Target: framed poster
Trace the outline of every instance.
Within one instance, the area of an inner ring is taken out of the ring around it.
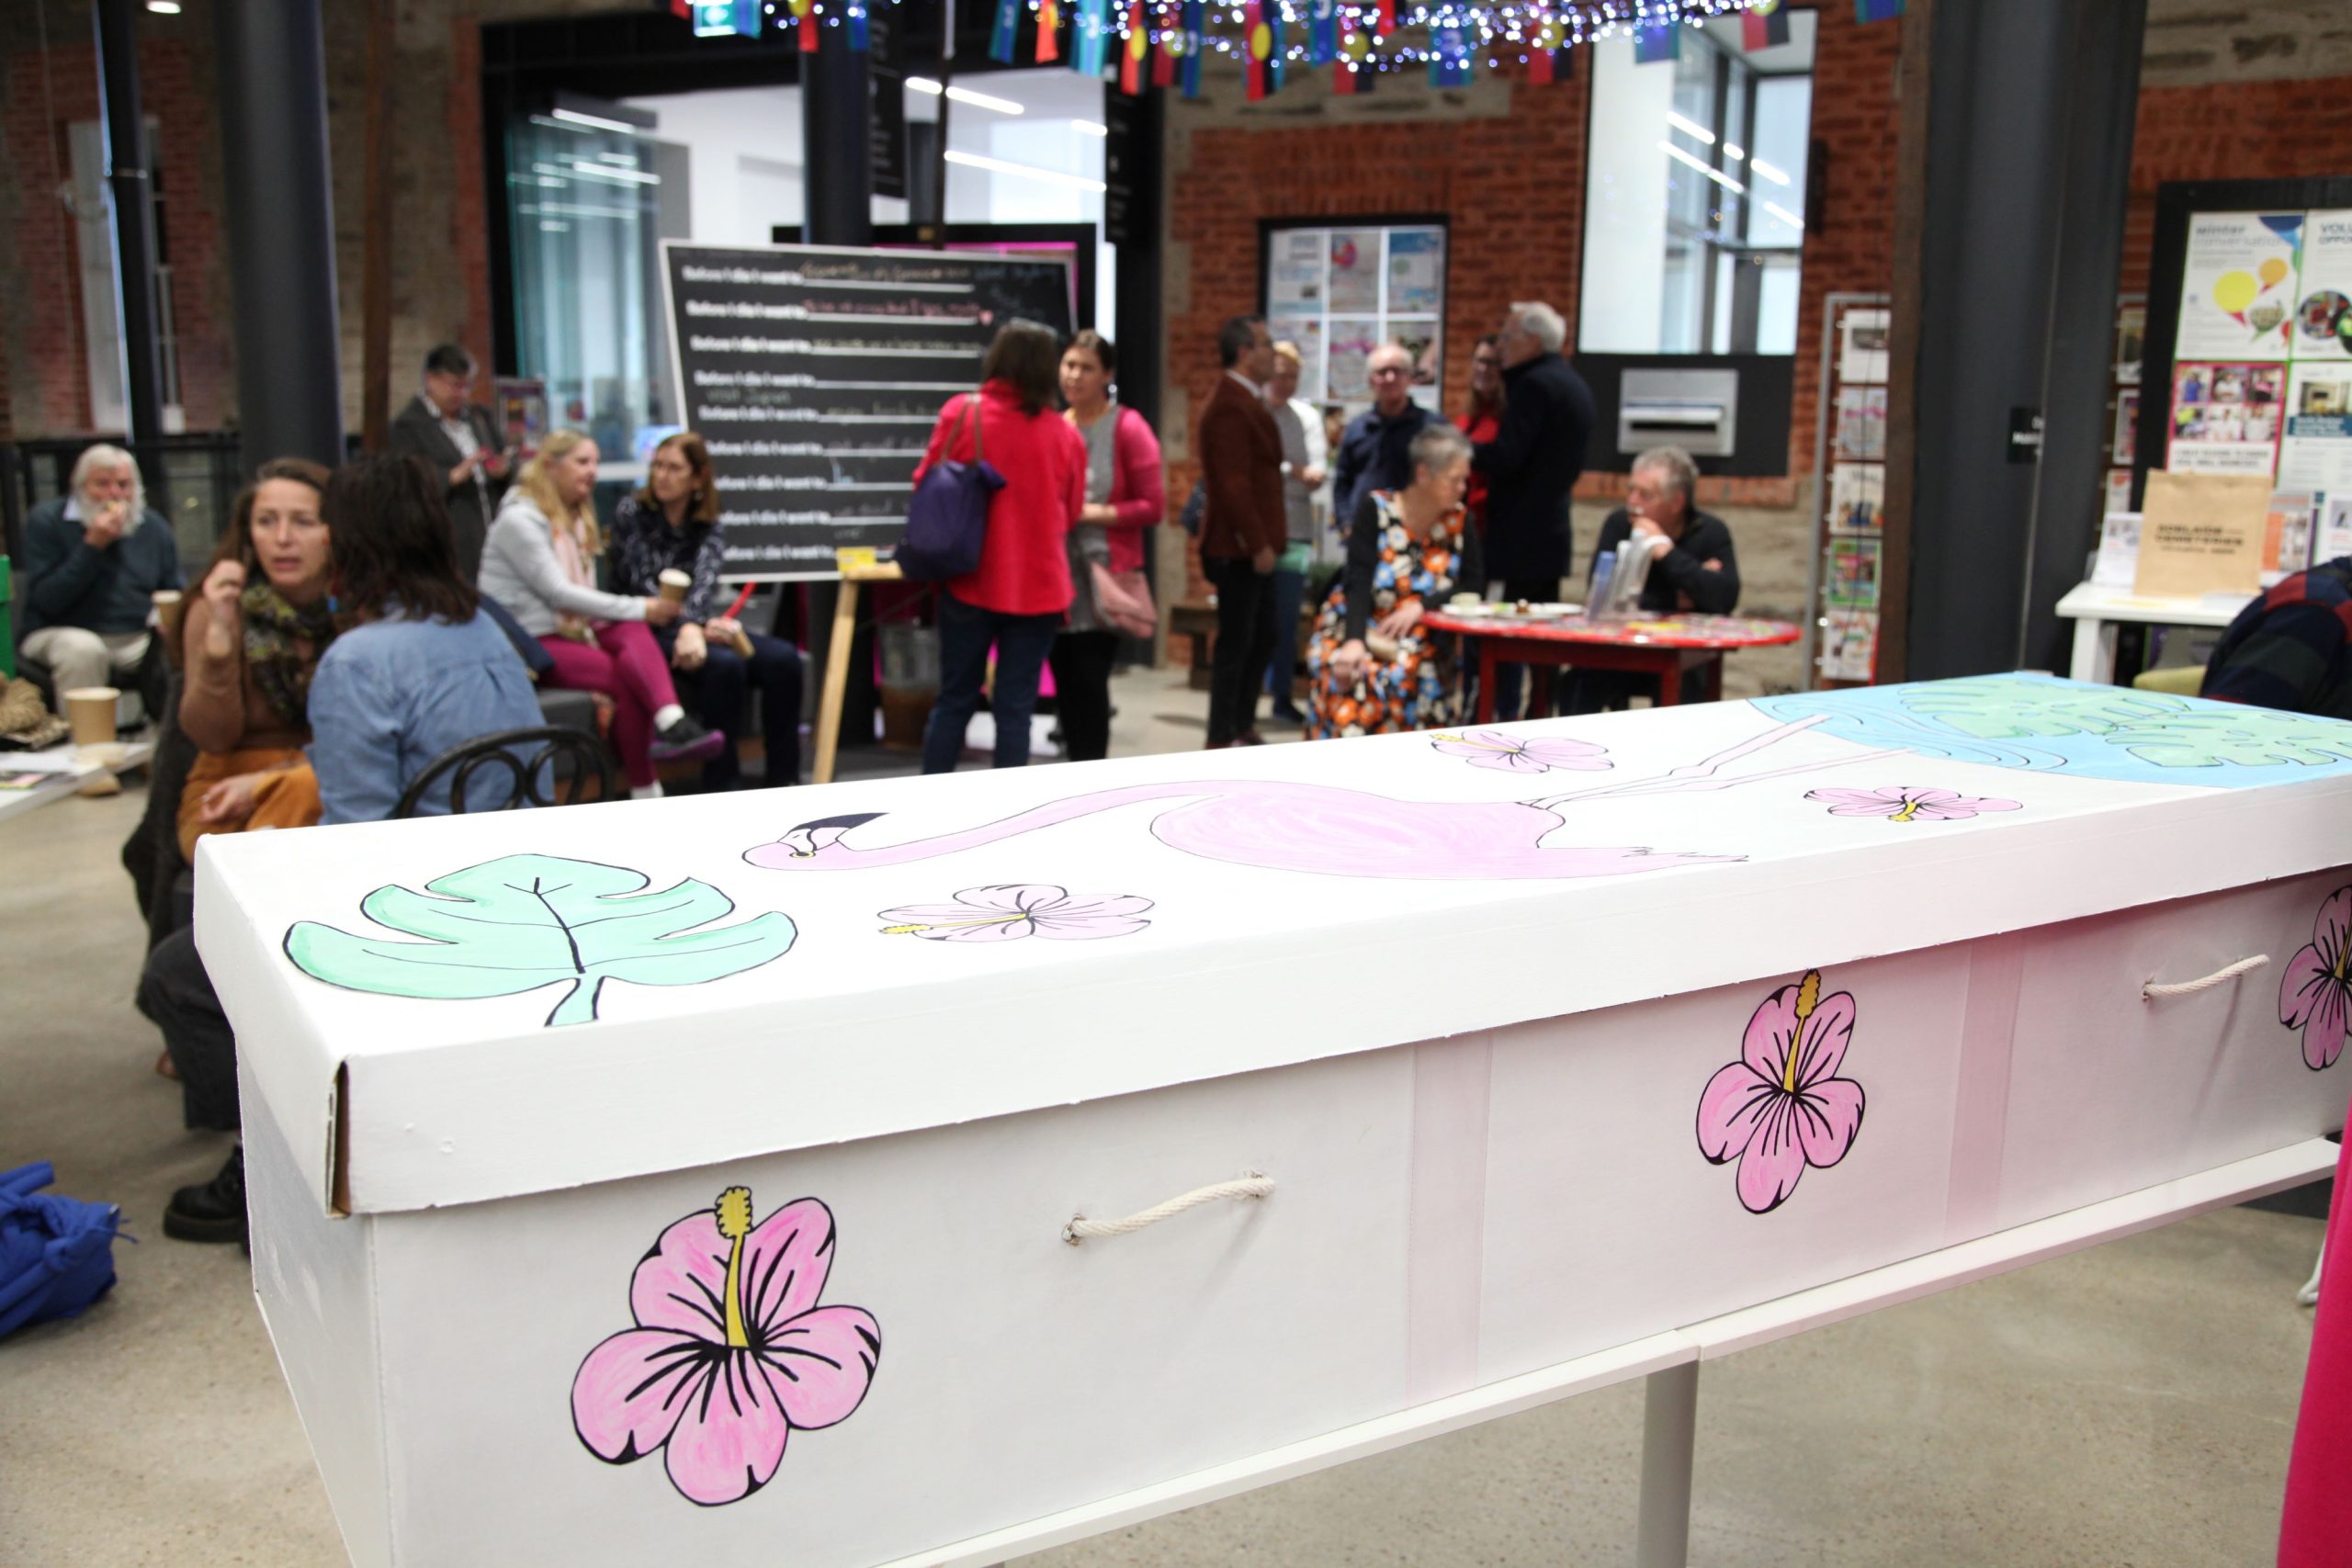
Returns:
[[[2268,478],[2275,470],[2286,377],[2285,367],[2276,364],[2183,362],[2175,367],[2173,416],[2167,468],[2175,472],[2256,474]]]
[[[1372,401],[1365,364],[1374,350],[1390,343],[1404,346],[1413,359],[1413,398],[1433,410],[1440,406],[1443,378],[1445,288],[1449,249],[1447,221],[1441,216],[1306,221],[1268,220],[1261,223],[1261,302],[1273,338],[1298,344],[1303,363],[1299,396],[1313,401],[1339,404],[1353,414]]]

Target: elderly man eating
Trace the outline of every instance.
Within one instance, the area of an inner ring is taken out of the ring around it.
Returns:
[[[50,666],[58,690],[109,684],[112,674],[139,671],[147,654],[153,592],[185,586],[175,541],[167,522],[145,505],[141,478],[129,452],[101,443],[85,449],[73,469],[68,495],[38,505],[27,516],[22,572],[25,617],[20,650]]]

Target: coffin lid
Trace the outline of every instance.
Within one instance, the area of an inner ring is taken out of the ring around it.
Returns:
[[[2340,863],[2352,787],[2352,726],[2038,677],[1993,677],[1344,741],[202,840],[198,863],[198,942],[240,1040],[251,1114],[274,1118],[331,1213],[379,1213],[487,1201],[968,1121],[1735,985],[2322,870]],[[360,901],[382,887],[376,909],[462,940],[461,967],[414,962],[421,937],[368,919]],[[369,987],[527,985],[538,988],[472,999],[388,995]],[[555,1023],[571,952],[605,979],[569,1003],[593,1021]],[[490,901],[436,897],[425,885],[515,856],[548,857],[458,878]],[[838,840],[814,858],[768,848],[807,823],[796,844]],[[607,888],[670,895],[635,904],[594,901]]]

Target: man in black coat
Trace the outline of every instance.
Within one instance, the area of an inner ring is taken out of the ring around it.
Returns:
[[[510,457],[491,412],[469,402],[477,368],[471,355],[458,344],[443,344],[431,351],[424,361],[423,387],[417,398],[393,421],[389,433],[390,449],[423,458],[441,476],[447,487],[445,498],[455,532],[460,572],[469,584],[477,581],[487,530],[510,474]]]
[[[1484,556],[1490,581],[1501,583],[1504,599],[1548,602],[1556,599],[1570,560],[1570,496],[1583,466],[1597,413],[1587,384],[1560,354],[1566,330],[1561,315],[1543,303],[1514,304],[1499,336],[1506,408],[1497,438],[1474,448],[1473,468],[1489,481]],[[1497,708],[1498,717],[1517,717],[1524,668],[1506,665],[1498,671]]]

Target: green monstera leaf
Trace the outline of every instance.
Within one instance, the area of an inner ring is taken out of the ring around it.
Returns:
[[[2092,688],[2017,677],[1985,677],[1942,682],[1902,693],[1905,705],[1911,711],[1938,720],[1962,734],[1982,739],[2049,739],[2077,735],[2112,737],[2118,729],[2162,728],[2189,711],[2189,705],[2179,698],[2125,688]]]
[[[602,987],[610,979],[656,986],[696,985],[755,968],[788,952],[797,932],[788,917],[773,911],[729,927],[712,927],[736,908],[717,887],[690,878],[662,891],[648,891],[650,878],[630,869],[571,859],[521,853],[463,869],[428,882],[423,894],[395,885],[379,888],[363,898],[360,910],[379,926],[425,940],[412,942],[354,934],[310,920],[290,927],[284,944],[289,959],[313,977],[345,988],[405,998],[475,999],[514,995],[561,983],[568,987],[546,1021],[550,1027],[595,1020]]]
[[[1899,689],[1907,710],[1980,740],[2095,737],[2155,766],[2170,768],[2320,766],[2352,759],[2352,728],[2340,721],[2267,709],[2211,704],[2124,688],[2098,688],[2020,677],[1983,677]]]

